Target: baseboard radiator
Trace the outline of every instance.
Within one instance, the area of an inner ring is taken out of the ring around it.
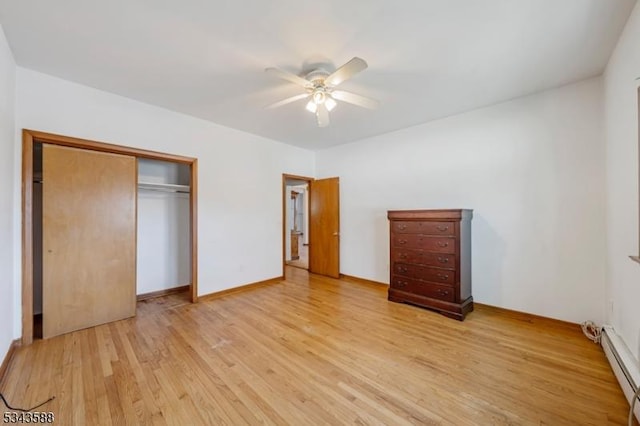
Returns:
[[[630,403],[633,396],[640,384],[640,369],[633,356],[625,344],[612,327],[605,326],[602,333],[601,344],[613,371],[623,391],[625,396]],[[640,402],[636,402],[634,413],[635,417],[640,421]]]

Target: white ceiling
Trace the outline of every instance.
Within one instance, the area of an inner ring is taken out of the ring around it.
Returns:
[[[636,0],[241,0],[1,0],[0,20],[18,65],[304,148],[319,149],[403,128],[601,74]],[[381,101],[381,107],[372,111],[341,103],[332,112],[329,128],[317,128],[314,115],[304,110],[304,100],[268,111],[264,106],[300,92],[294,85],[265,74],[265,67],[277,67],[299,74],[317,63],[326,63],[330,69],[341,65],[356,55],[368,61],[370,67],[340,87]]]

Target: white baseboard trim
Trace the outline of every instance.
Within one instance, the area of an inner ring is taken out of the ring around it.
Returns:
[[[629,404],[634,394],[640,385],[640,367],[630,351],[624,342],[616,332],[614,328],[609,326],[605,326],[602,333],[601,344],[608,360]],[[640,422],[640,402],[636,402],[634,409],[634,415]]]

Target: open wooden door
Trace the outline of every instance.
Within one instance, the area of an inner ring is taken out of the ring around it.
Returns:
[[[80,329],[134,316],[136,307],[136,199],[137,169],[135,157],[109,153],[43,144],[43,337],[47,338]]]
[[[309,271],[313,273],[338,278],[340,273],[339,263],[340,253],[339,193],[339,177],[310,181],[310,191],[309,246]]]

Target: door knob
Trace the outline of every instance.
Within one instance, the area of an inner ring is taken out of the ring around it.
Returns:
[[[339,236],[339,232],[335,232],[334,231],[333,236]]]

